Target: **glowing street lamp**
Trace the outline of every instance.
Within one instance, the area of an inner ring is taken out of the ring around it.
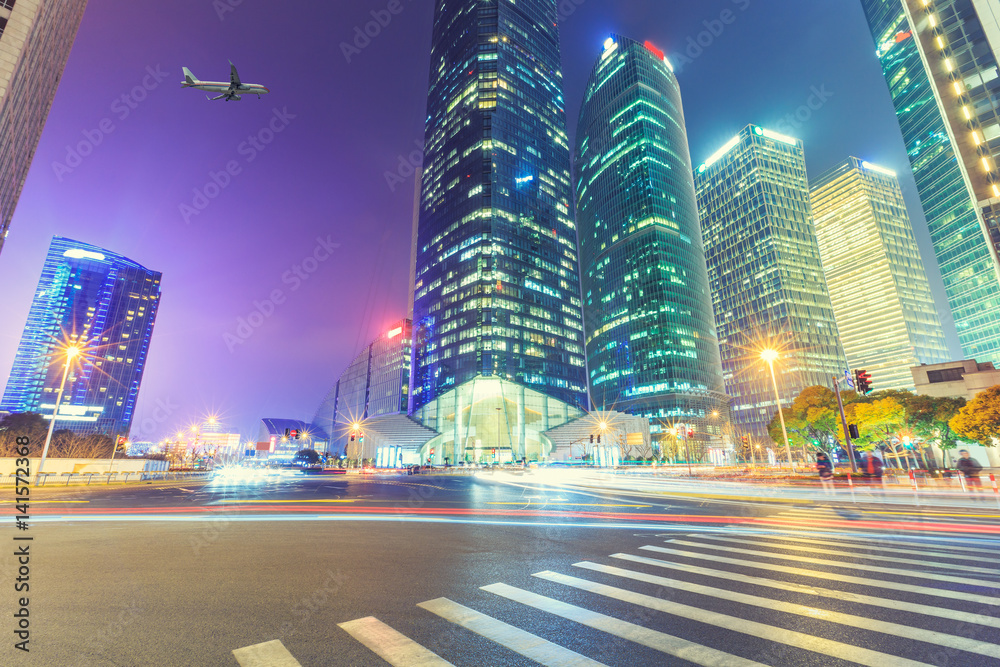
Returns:
[[[761,351],[760,358],[767,363],[769,368],[777,407],[781,425],[784,442],[788,459],[793,472],[795,470],[791,455],[787,431],[780,400],[774,369],[774,363],[780,356],[776,350],[768,348]]]
[[[66,359],[63,373],[56,399],[55,405],[44,445],[42,454],[36,474],[36,486],[40,478],[47,455],[53,433],[56,420],[62,400],[65,385],[70,367],[74,359],[81,354],[81,349],[75,345],[70,345],[64,348]]]

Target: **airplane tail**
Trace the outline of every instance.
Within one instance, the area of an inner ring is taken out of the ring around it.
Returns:
[[[183,67],[183,72],[185,79],[186,83],[191,84],[197,83],[199,81],[195,75],[187,67]]]

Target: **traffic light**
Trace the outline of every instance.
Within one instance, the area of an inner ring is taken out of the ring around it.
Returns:
[[[862,395],[866,395],[871,392],[872,377],[866,370],[855,370],[855,388],[857,392]]]
[[[288,438],[290,434],[290,430],[291,429],[288,428],[284,429],[284,437],[287,438]]]
[[[860,438],[858,428],[856,424],[849,424],[849,431],[850,437],[855,439]]]
[[[353,442],[356,440],[356,437],[353,433],[350,438],[350,441]],[[432,452],[433,454],[433,449]]]
[[[599,445],[601,441],[601,437],[599,433],[597,436],[597,442]]]
[[[435,453],[435,448],[431,448],[430,450],[430,454],[432,457]]]
[[[590,443],[593,444],[594,442],[595,437],[594,434],[590,434]]]
[[[688,428],[687,431],[687,436],[688,438],[692,438],[694,435],[694,429],[692,428]]]
[[[745,435],[741,437],[741,442],[743,447],[749,447],[749,437]]]

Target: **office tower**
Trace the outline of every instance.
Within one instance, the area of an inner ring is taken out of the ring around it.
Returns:
[[[557,0],[531,0],[464,3],[436,1],[418,233],[414,310],[413,410],[417,410],[452,389],[484,375],[517,382],[565,402],[582,406],[586,403],[585,369],[576,234],[570,207],[570,164],[560,66]]]
[[[872,376],[874,389],[914,390],[910,368],[922,364],[935,364],[949,361],[950,357],[896,175],[890,170],[851,157],[811,182],[812,204],[818,243],[839,333],[850,368],[867,370]]]
[[[998,58],[1000,51],[1000,13],[995,0],[861,0],[875,42],[877,54],[889,88],[922,203],[957,331],[965,357],[1000,363],[1000,171],[1000,108]]]
[[[847,369],[823,272],[812,217],[803,146],[799,140],[753,125],[746,127],[698,167],[695,181],[727,392],[732,398],[732,418],[741,431],[766,436],[766,427],[776,413],[774,389],[761,353],[766,349],[776,349],[781,355],[774,365],[781,402],[788,405],[804,387],[829,384]]]
[[[650,418],[654,434],[666,424],[694,425],[700,441],[719,440],[728,412],[720,359],[680,91],[670,63],[656,46],[613,35],[608,39],[589,80],[579,122],[575,169],[587,353],[591,398],[598,408],[615,409]]]
[[[56,427],[80,433],[128,434],[145,365],[159,302],[161,274],[150,270],[123,256],[95,246],[60,237],[53,237],[0,407],[11,412],[38,412],[51,419],[64,367],[64,347],[72,345],[82,348],[83,353],[68,375]]]
[[[86,0],[61,0],[54,2],[39,0],[0,0],[0,138],[0,252],[8,233],[11,220],[86,5]]]

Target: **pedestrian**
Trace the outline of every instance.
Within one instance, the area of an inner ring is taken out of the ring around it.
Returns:
[[[969,491],[973,491],[973,486],[977,490],[981,488],[981,481],[979,477],[982,467],[975,459],[971,458],[970,454],[968,450],[963,449],[959,451],[960,457],[956,464],[956,467],[966,480]]]
[[[869,451],[866,454],[862,469],[864,478],[871,484],[881,483],[883,472],[883,465],[881,459],[876,455],[874,451]]]
[[[816,460],[816,465],[820,480],[824,490],[824,493],[829,494],[833,491],[833,464],[825,452],[820,451],[817,455]]]

